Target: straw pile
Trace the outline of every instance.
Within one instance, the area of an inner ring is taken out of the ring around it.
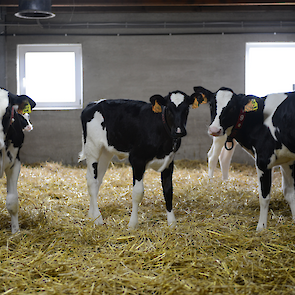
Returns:
[[[95,226],[87,217],[89,202],[85,177],[86,168],[66,167],[56,163],[44,163],[33,166],[22,166],[18,187],[20,198],[20,232],[12,236],[10,230],[10,218],[5,207],[5,179],[1,179],[0,250],[1,261],[0,276],[0,294],[186,294],[295,294],[295,229],[289,208],[283,199],[281,188],[281,175],[279,170],[274,171],[274,178],[268,228],[258,233],[255,231],[259,214],[258,188],[255,169],[249,166],[232,165],[229,182],[222,182],[220,170],[216,173],[213,181],[208,181],[206,164],[195,162],[176,162],[174,174],[174,210],[178,221],[176,227],[170,229],[166,224],[165,204],[163,199],[159,173],[148,170],[145,176],[145,196],[139,210],[139,229],[130,231],[127,228],[131,208],[132,174],[130,166],[110,165],[100,192],[100,208],[106,224],[102,226]]]

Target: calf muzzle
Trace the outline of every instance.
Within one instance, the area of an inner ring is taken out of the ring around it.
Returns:
[[[221,136],[223,135],[223,131],[221,127],[211,126],[209,126],[208,131],[209,135],[216,136]]]
[[[179,138],[183,137],[187,135],[186,129],[184,128],[177,127],[172,135],[173,138]]]

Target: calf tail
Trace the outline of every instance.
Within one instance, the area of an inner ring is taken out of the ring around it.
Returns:
[[[85,151],[84,136],[83,134],[82,137],[82,149],[80,153],[79,154],[78,158],[78,162],[80,162],[86,159]]]

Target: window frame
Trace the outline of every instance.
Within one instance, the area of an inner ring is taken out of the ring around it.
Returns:
[[[251,90],[249,92],[251,77],[250,79],[251,72],[250,67],[251,69],[250,62],[250,49],[255,48],[276,48],[274,47],[281,48],[290,48],[290,47],[295,49],[295,42],[248,42],[246,43],[245,56],[245,93],[248,94],[252,94],[260,96],[263,96],[271,93],[274,91],[270,91],[266,90],[263,94],[252,93]],[[295,91],[294,86],[295,88],[295,80],[293,85],[292,83],[292,89],[288,90],[281,90],[275,92],[280,92]]]
[[[17,44],[17,94],[26,94],[26,88],[24,84],[25,74],[25,56],[27,52],[75,52],[75,102],[37,102],[36,107],[33,109],[40,110],[57,110],[80,109],[83,107],[83,73],[82,50],[82,44]]]

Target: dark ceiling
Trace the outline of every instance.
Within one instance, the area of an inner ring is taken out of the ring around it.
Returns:
[[[295,9],[295,0],[292,1],[288,0],[277,2],[279,1],[263,0],[259,1],[243,0],[211,0],[207,1],[203,0],[175,0],[173,1],[161,0],[86,0],[52,0],[52,12],[72,12],[73,8],[77,12],[126,12],[185,12],[221,10],[276,10]],[[18,10],[19,0],[0,0],[0,8],[4,8],[8,12],[13,13]]]

